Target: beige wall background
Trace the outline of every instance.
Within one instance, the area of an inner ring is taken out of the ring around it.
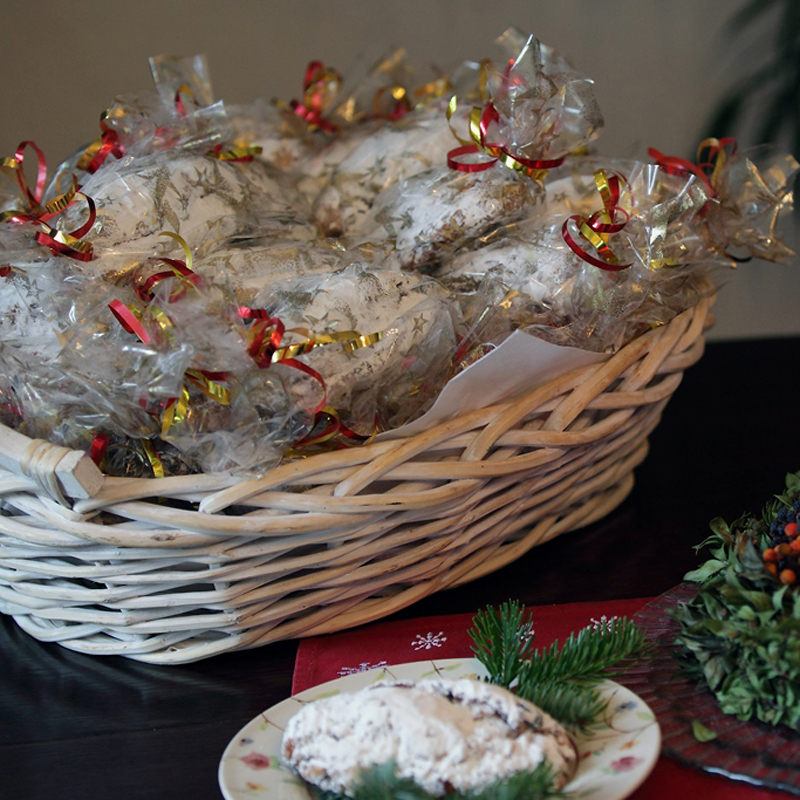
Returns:
[[[763,61],[770,51],[768,19],[746,42],[733,41],[724,25],[744,0],[403,0],[104,0],[40,0],[36,4],[0,0],[0,155],[11,155],[21,140],[35,140],[53,166],[97,135],[99,115],[116,95],[151,89],[148,56],[206,54],[216,97],[231,103],[300,96],[306,62],[317,58],[345,73],[359,53],[382,54],[398,44],[404,46],[414,67],[424,76],[434,66],[447,70],[464,59],[477,60],[489,54],[493,39],[514,24],[562,52],[582,72],[593,79],[606,123],[598,148],[603,154],[645,158],[649,145],[671,154],[691,156],[704,134],[711,107],[737,74]],[[800,263],[749,263],[722,277],[713,339],[800,335]]]

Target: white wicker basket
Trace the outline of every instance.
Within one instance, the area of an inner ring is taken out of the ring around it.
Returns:
[[[285,462],[260,479],[246,480],[202,474],[158,479],[115,478],[102,475],[84,454],[29,439],[3,427],[4,455],[0,455],[0,609],[36,638],[91,654],[118,654],[153,663],[184,663],[230,650],[344,629],[387,615],[437,591],[494,571],[542,542],[595,521],[617,506],[633,487],[632,469],[646,457],[647,439],[686,368],[700,359],[712,296],[664,326],[645,333],[602,364],[579,368],[508,402],[463,415],[418,435]]]

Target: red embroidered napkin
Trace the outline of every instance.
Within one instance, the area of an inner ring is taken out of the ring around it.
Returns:
[[[348,674],[386,665],[433,659],[465,657],[471,655],[471,640],[467,634],[472,618],[471,613],[378,623],[334,634],[300,640],[293,677],[293,693]],[[792,796],[785,792],[760,788],[679,764],[673,759],[662,757],[646,781],[630,796],[631,800],[674,800],[677,796],[687,800],[777,800]],[[597,621],[617,616],[632,616],[650,599],[642,598],[532,607],[536,647],[546,647],[556,640],[563,641],[569,634]]]
[[[471,640],[467,634],[472,618],[471,614],[428,617],[369,625],[334,634],[301,640],[298,648],[293,681],[293,693],[344,675],[386,665],[431,659],[458,658],[471,655]],[[602,617],[632,615],[645,604],[646,599],[627,599],[600,602],[542,606],[533,609],[536,647],[548,646],[556,639],[562,641],[571,633]]]

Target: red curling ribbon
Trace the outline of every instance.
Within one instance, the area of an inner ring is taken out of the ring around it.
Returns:
[[[100,118],[101,136],[88,146],[76,164],[76,167],[90,174],[94,174],[105,162],[110,155],[118,159],[125,154],[116,129],[109,128],[105,121],[109,113],[104,111]]]
[[[586,218],[579,215],[572,215],[562,224],[562,235],[569,248],[584,261],[606,271],[618,271],[630,267],[631,263],[619,263],[609,247],[602,245],[597,247],[598,253],[605,256],[605,259],[596,258],[589,253],[575,241],[571,234],[569,226],[570,221],[574,221],[579,227],[579,235],[589,241],[586,237],[586,229],[582,224],[586,222]],[[597,233],[606,232],[601,229],[609,227],[598,223],[593,216],[588,224],[589,229]]]
[[[75,231],[69,232],[61,231],[47,224],[47,221],[58,214],[44,212],[40,215],[17,212],[10,219],[16,222],[31,222],[37,225],[40,229],[35,235],[35,241],[49,248],[53,253],[68,256],[79,261],[88,261],[94,258],[93,248],[91,244],[80,239],[92,228],[96,218],[96,208],[93,200],[82,193],[75,193],[66,205],[71,204],[76,197],[82,197],[87,201],[89,212],[87,221]]]
[[[449,168],[464,172],[478,172],[487,170],[497,162],[497,158],[492,158],[482,161],[459,161],[462,156],[480,153],[486,155],[484,151],[477,145],[466,145],[450,150],[447,154],[447,164]]]
[[[451,169],[467,172],[477,172],[487,170],[498,162],[509,168],[536,179],[543,177],[540,173],[561,165],[566,157],[551,159],[530,159],[511,153],[502,143],[491,143],[487,142],[490,125],[499,121],[499,114],[492,102],[488,102],[481,113],[479,108],[474,108],[470,117],[469,127],[472,143],[455,136],[463,145],[447,153],[447,164]],[[488,158],[484,161],[461,161],[461,156],[481,154]],[[448,121],[456,109],[456,98],[452,97],[448,112]]]
[[[285,332],[285,327],[282,321],[278,318],[270,316],[264,309],[256,309],[240,306],[238,310],[239,318],[256,321],[251,331],[251,340],[247,349],[248,354],[260,368],[269,368],[272,363],[279,363],[296,369],[308,375],[318,382],[322,389],[322,398],[313,412],[318,414],[325,405],[327,394],[325,382],[321,375],[310,366],[295,358],[282,356],[280,352],[282,340]],[[309,342],[306,352],[313,348],[313,342]]]
[[[251,340],[246,351],[259,367],[266,368],[270,366],[274,354],[280,345],[285,329],[283,323],[277,318],[272,317],[261,309],[252,309],[241,306],[237,309],[241,319],[257,321],[251,330]]]
[[[399,120],[407,113],[413,109],[413,104],[408,95],[404,87],[397,85],[393,86],[384,86],[377,89],[373,98],[373,117],[376,119],[387,119],[393,121]],[[383,104],[383,99],[387,91],[394,102],[390,104],[390,110],[385,112],[380,109]]]
[[[153,287],[163,280],[177,277],[184,288],[172,293],[169,298],[170,303],[175,302],[183,297],[190,286],[197,288],[202,282],[202,277],[194,272],[191,268],[192,260],[191,250],[186,242],[180,235],[170,231],[163,231],[158,235],[170,237],[179,243],[185,253],[185,260],[166,257],[159,257],[159,261],[171,269],[158,272],[151,275],[139,285],[134,285],[134,290],[139,298],[144,302],[150,303],[153,298]]]
[[[318,129],[328,132],[336,132],[336,126],[323,118],[322,115],[325,110],[327,103],[325,95],[329,93],[329,85],[333,83],[337,84],[342,80],[335,70],[325,68],[321,61],[310,61],[307,67],[304,78],[303,102],[292,99],[289,104],[293,112],[307,122],[311,130]]]
[[[65,255],[80,261],[91,261],[94,257],[93,247],[90,243],[82,241],[82,237],[90,231],[96,220],[96,207],[93,199],[82,193],[77,193],[75,197],[82,196],[87,202],[89,213],[86,222],[77,229],[69,233],[63,232],[51,227],[43,221],[52,215],[45,215],[38,220],[43,229],[35,235],[35,240],[51,249],[53,253]]]
[[[571,250],[583,260],[592,265],[606,271],[619,271],[630,267],[633,262],[621,263],[616,255],[608,244],[610,235],[620,232],[630,219],[630,212],[620,205],[623,184],[627,186],[627,182],[622,176],[613,173],[609,175],[603,170],[598,170],[595,174],[595,181],[603,202],[603,208],[588,217],[576,214],[567,217],[562,226],[562,237]],[[572,222],[577,228],[578,236],[594,248],[598,255],[594,256],[572,236]]]
[[[94,256],[91,244],[81,240],[94,224],[96,217],[96,208],[92,199],[78,191],[77,182],[73,179],[73,185],[67,192],[42,205],[46,184],[47,172],[46,161],[40,148],[31,141],[25,140],[18,147],[13,159],[1,159],[0,165],[7,170],[13,170],[19,187],[27,208],[10,210],[0,213],[0,221],[9,221],[18,223],[30,222],[39,227],[39,231],[35,234],[35,241],[46,246],[54,253],[68,256],[81,261],[90,261]],[[89,212],[87,221],[75,231],[69,232],[62,231],[48,224],[50,220],[59,215],[79,197],[87,201]],[[37,176],[35,190],[30,189],[23,171],[26,147],[31,147],[37,155]]]
[[[97,141],[97,148],[93,150],[90,159],[86,162],[79,161],[77,166],[90,174],[94,174],[99,169],[109,156],[113,156],[118,159],[122,157],[123,151],[117,132],[113,130],[107,129]],[[80,166],[83,162],[86,166]]]
[[[191,86],[187,84],[182,84],[177,89],[175,93],[174,100],[175,107],[179,114],[183,116],[188,116],[189,111],[187,109],[183,97],[184,95],[194,104],[195,108],[200,108],[194,96]]]
[[[126,331],[139,337],[142,342],[146,344],[150,343],[151,339],[148,333],[139,320],[134,312],[130,308],[120,301],[115,299],[110,302],[108,306],[111,311]]]
[[[730,147],[729,157],[733,157],[737,153],[738,147],[736,140],[732,137],[723,137],[719,139],[711,138],[702,141],[698,148],[697,155],[700,167],[712,172],[711,179],[712,185],[718,173],[724,164],[728,156],[726,148]],[[707,148],[708,152],[708,160],[701,160],[704,152]]]
[[[377,414],[373,427],[373,431],[369,434],[359,434],[347,427],[342,421],[335,409],[326,406],[316,412],[312,428],[312,432],[294,444],[292,450],[297,450],[330,443],[337,449],[344,449],[350,446],[366,443],[374,437],[378,429]]]
[[[732,137],[724,137],[719,139],[713,138],[705,139],[699,146],[697,152],[698,164],[676,156],[668,156],[653,148],[648,148],[648,155],[655,160],[656,164],[669,174],[686,176],[694,175],[702,181],[712,197],[716,196],[715,182],[718,175],[727,158],[727,152],[726,148],[730,147],[730,157],[737,152],[737,141]],[[702,157],[707,149],[709,153],[704,161]]]
[[[187,289],[187,284],[197,287],[202,282],[202,278],[187,267],[184,261],[170,258],[160,258],[159,260],[171,268],[150,275],[141,285],[134,288],[138,297],[145,302],[150,302],[153,298],[153,288],[163,280],[178,277],[184,285],[184,288],[170,295],[169,302],[175,302],[185,296]]]
[[[17,148],[14,158],[19,167],[16,173],[18,185],[26,198],[31,209],[41,209],[40,203],[46,187],[47,169],[46,160],[42,151],[33,141],[25,140]],[[37,158],[37,171],[36,188],[34,192],[30,191],[22,169],[24,161],[24,152],[27,147],[33,148]]]
[[[262,152],[263,148],[259,146],[241,146],[231,147],[224,149],[221,144],[217,144],[214,148],[206,153],[207,156],[223,161],[232,162],[250,162],[254,160],[254,157]]]
[[[110,435],[103,433],[96,433],[91,444],[88,454],[92,461],[99,467],[105,455],[110,442]]]

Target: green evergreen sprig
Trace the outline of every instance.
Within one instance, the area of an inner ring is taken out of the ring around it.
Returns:
[[[473,642],[472,650],[487,670],[489,682],[506,687],[511,686],[517,679],[522,666],[530,657],[533,651],[534,630],[532,616],[518,603],[511,600],[500,605],[496,612],[488,608],[477,613],[472,620],[473,627],[467,631]]]
[[[518,772],[508,778],[499,780],[481,789],[464,793],[455,791],[447,794],[448,800],[548,800],[552,798],[564,798],[565,794],[554,789],[554,775],[551,765],[543,761],[534,770]],[[314,795],[320,800],[437,800],[436,796],[426,791],[410,779],[396,776],[394,762],[390,762],[372,767],[362,774],[361,781],[350,796],[334,792],[327,792],[314,788]]]
[[[543,651],[533,650],[534,631],[532,618],[518,602],[503,603],[497,610],[488,608],[477,613],[469,633],[474,642],[472,650],[487,670],[492,682],[514,690],[517,695],[537,705],[566,726],[585,732],[601,716],[606,706],[594,684],[613,675],[621,663],[642,653],[647,645],[644,632],[628,619],[618,618],[582,630],[569,636],[561,647],[557,641]]]

